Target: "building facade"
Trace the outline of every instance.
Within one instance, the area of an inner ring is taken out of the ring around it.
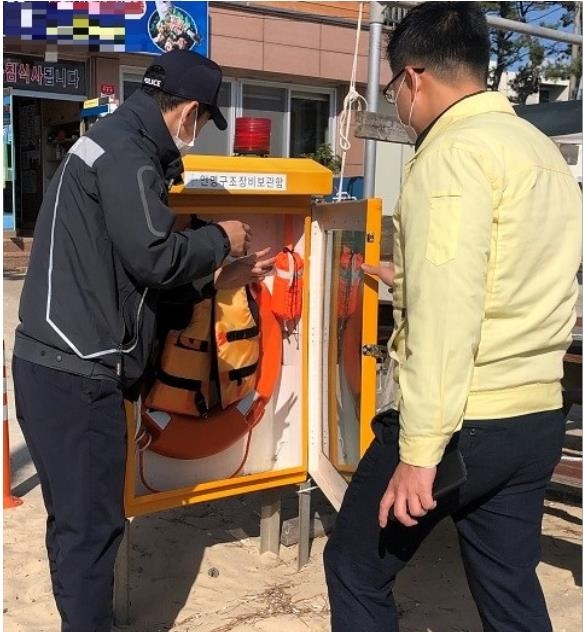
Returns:
[[[550,79],[546,78],[544,73],[539,83],[539,90],[533,94],[529,95],[526,101],[526,105],[530,105],[542,103],[549,103],[569,100],[569,91],[570,83],[568,79]],[[498,91],[504,94],[512,100],[515,98],[516,94],[511,85],[517,73],[514,71],[505,71],[502,75]]]
[[[358,2],[182,2],[176,6],[204,5],[208,12],[206,51],[224,70],[225,81],[220,93],[220,106],[229,123],[226,133],[208,126],[196,144],[196,153],[228,155],[232,152],[236,117],[265,117],[271,120],[271,156],[294,157],[315,151],[319,145],[328,144],[338,153],[338,123],[350,82],[357,32]],[[121,103],[139,86],[144,71],[154,58],[152,53],[120,52],[113,44],[110,50],[91,50],[91,46],[75,44],[76,28],[59,30],[72,39],[58,42],[57,48],[51,46],[49,26],[44,42],[35,35],[18,37],[8,32],[5,18],[4,57],[4,129],[5,153],[4,227],[24,236],[32,232],[44,192],[58,165],[81,132],[81,111],[84,100],[105,95]],[[367,3],[365,3],[357,60],[357,89],[363,96],[366,92],[369,41]],[[346,176],[363,174],[364,142],[353,137],[346,163]],[[143,12],[154,12],[161,5],[174,3],[128,2],[125,6]],[[381,86],[390,79],[387,64],[382,64],[380,82]],[[57,6],[93,4],[59,2]],[[107,33],[102,19],[100,34]],[[92,21],[89,17],[87,30],[90,34]],[[124,3],[99,3],[103,5],[120,5]],[[71,24],[80,24],[74,15]]]

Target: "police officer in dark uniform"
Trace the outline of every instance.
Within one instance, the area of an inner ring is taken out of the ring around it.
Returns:
[[[179,179],[183,170],[181,155],[191,148],[204,125],[211,119],[221,131],[228,126],[216,103],[223,76],[218,64],[191,51],[176,50],[159,56],[145,73],[143,84],[114,114],[98,122],[74,144],[52,180],[39,213],[28,272],[20,303],[20,323],[16,330],[13,367],[17,415],[40,480],[48,516],[46,539],[54,596],[62,619],[62,632],[110,632],[112,624],[114,563],[124,526],[123,492],[126,454],[124,395],[139,382],[151,358],[156,328],[155,315],[160,291],[188,285],[213,274],[229,254],[236,256],[246,253],[251,235],[249,226],[238,221],[211,223],[197,221],[183,230],[171,230],[176,216],[167,205],[167,188]]]

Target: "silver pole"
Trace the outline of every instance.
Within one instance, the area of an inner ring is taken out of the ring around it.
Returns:
[[[381,45],[384,17],[381,3],[375,1],[370,3],[370,12],[368,82],[366,97],[369,112],[377,112],[378,109]],[[366,140],[365,147],[364,176],[364,198],[370,198],[375,196],[376,144],[376,140]]]
[[[583,39],[581,34],[566,32],[557,30],[490,15],[486,15],[486,19],[488,24],[500,30],[516,32],[552,40],[565,42],[582,46]],[[402,0],[398,0],[394,2],[384,2],[381,4],[400,6],[406,8],[411,8],[422,3],[417,1]]]

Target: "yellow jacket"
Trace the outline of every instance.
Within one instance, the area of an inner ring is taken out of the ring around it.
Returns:
[[[395,403],[400,412],[400,460],[413,465],[428,466],[437,465],[452,434],[461,427],[463,419],[495,419],[560,408],[563,355],[570,343],[578,291],[576,275],[581,259],[581,192],[559,151],[551,141],[530,124],[516,116],[507,99],[500,93],[486,92],[462,99],[438,118],[406,168],[400,197],[394,215],[394,259],[396,272],[393,296],[395,328],[389,344],[391,356],[399,363],[394,377],[398,384]]]

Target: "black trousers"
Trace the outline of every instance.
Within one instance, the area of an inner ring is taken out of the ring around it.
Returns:
[[[39,477],[47,513],[46,541],[53,591],[62,622],[62,632],[111,632],[113,617],[113,586],[114,564],[124,527],[123,492],[126,455],[126,428],[122,394],[119,385],[110,380],[95,380],[43,367],[14,357],[13,366],[17,417]]]
[[[453,437],[463,455],[469,477],[462,487],[439,500],[436,509],[420,520],[417,526],[408,528],[391,521],[385,529],[380,529],[377,520],[379,503],[399,459],[398,438],[399,430],[395,414],[385,416],[374,424],[375,438],[361,461],[344,498],[334,529],[324,552],[324,561],[330,601],[332,632],[395,632],[399,630],[398,616],[392,593],[395,578],[436,524],[449,515],[456,525],[465,571],[485,632],[551,632],[552,628],[536,572],[540,557],[540,539],[545,491],[554,467],[560,458],[565,429],[565,420],[561,411],[550,411],[501,420],[465,422],[460,432]]]

